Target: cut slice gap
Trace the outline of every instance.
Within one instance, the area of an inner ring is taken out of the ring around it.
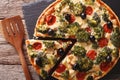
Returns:
[[[49,75],[53,75],[52,74],[56,69],[61,62],[66,56],[73,46],[76,42],[77,41],[73,41],[72,44],[71,44],[66,48],[65,52],[66,53],[62,55],[62,56],[57,62],[54,67],[50,70]]]
[[[52,67],[53,69],[55,65],[56,67],[56,65],[63,57],[63,55],[64,57],[67,51],[68,53],[68,48],[72,43],[72,41],[68,40],[70,41],[55,40],[38,40],[30,39],[32,40],[27,40],[26,42],[27,52],[31,63],[34,67],[38,74],[40,74],[40,75],[44,80],[48,75],[48,74],[52,72]]]
[[[33,39],[38,40],[59,40],[66,41],[70,41],[75,42],[76,40],[77,39],[69,38],[59,38],[47,37],[33,37]]]

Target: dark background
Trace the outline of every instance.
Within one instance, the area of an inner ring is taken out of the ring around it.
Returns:
[[[55,0],[39,0],[38,2],[30,4],[24,4],[23,7],[23,12],[27,28],[29,36],[29,38],[32,38],[33,37],[34,29],[37,19],[41,13],[48,5],[54,1]],[[99,80],[120,80],[120,60],[119,60],[115,67],[104,77],[101,79]],[[107,4],[108,4],[117,15],[119,18],[120,20],[120,0],[102,0]]]

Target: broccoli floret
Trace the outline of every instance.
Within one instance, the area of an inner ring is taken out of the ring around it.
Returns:
[[[73,54],[80,57],[84,57],[86,55],[86,51],[83,47],[79,46],[75,46],[73,50],[72,49],[72,54]]]
[[[120,29],[117,27],[116,27],[113,32],[110,39],[111,39],[112,44],[116,47],[119,48],[120,46]]]
[[[100,26],[96,27],[94,29],[94,35],[96,39],[99,39],[103,37],[104,36],[104,32],[102,27]]]
[[[99,64],[101,62],[106,61],[106,57],[109,55],[111,55],[112,51],[113,50],[107,47],[104,47],[100,52],[96,59],[96,64]]]
[[[53,48],[55,44],[54,43],[54,42],[45,41],[43,42],[47,48]]]
[[[89,5],[93,5],[95,1],[96,0],[85,0],[85,3]]]
[[[68,79],[70,75],[69,76],[69,71],[67,70],[61,74],[61,77],[65,78],[64,79],[64,80],[68,80]]]
[[[42,52],[38,53],[40,54],[37,54],[36,58],[35,61],[36,59],[36,64],[41,68],[43,68],[45,65],[50,63],[49,58],[48,60],[47,56],[42,56]]]
[[[47,29],[46,25],[41,25],[37,28],[36,29],[37,31],[43,33],[43,34],[47,33],[48,27]]]
[[[31,50],[33,49],[31,48],[33,48],[31,44],[27,45],[27,48]]]
[[[41,76],[44,80],[47,76],[47,71],[46,71],[42,69],[41,69],[40,73],[41,71]]]
[[[110,16],[106,13],[105,12],[102,16],[102,19],[107,22],[109,17]]]
[[[83,10],[83,5],[81,3],[77,3],[75,4],[71,3],[70,5],[70,9],[74,14],[78,16]]]
[[[95,43],[92,43],[92,47],[93,49],[97,49],[99,47],[97,42],[93,42]]]
[[[89,33],[84,30],[80,30],[76,35],[77,40],[80,42],[85,42],[89,41]]]
[[[118,48],[114,48],[112,52],[112,54],[115,58],[119,57],[119,49]]]
[[[76,62],[80,65],[79,66],[78,70],[81,72],[85,72],[91,69],[92,69],[93,64],[92,60],[88,59],[90,58],[84,57],[86,58],[78,58],[80,59]]]
[[[80,27],[79,23],[76,22],[71,24],[68,26],[68,28],[67,32],[71,35],[75,35],[78,31],[80,28]]]
[[[101,20],[97,13],[94,13],[94,15],[92,19],[87,21],[89,26],[92,27],[98,27],[98,26],[101,21]]]
[[[101,20],[98,14],[96,13],[95,12],[93,18],[97,23],[98,25],[101,21]]]

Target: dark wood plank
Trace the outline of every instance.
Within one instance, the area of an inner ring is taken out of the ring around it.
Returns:
[[[24,75],[23,70],[21,65],[0,65],[0,80],[26,80]],[[29,66],[29,68],[33,78],[33,80],[39,80],[39,77],[34,70],[32,66]]]

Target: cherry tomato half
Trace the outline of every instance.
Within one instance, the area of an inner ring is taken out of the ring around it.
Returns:
[[[76,76],[77,80],[84,80],[86,75],[86,73],[84,72],[77,72]]]
[[[66,67],[65,65],[61,64],[60,64],[56,70],[56,72],[61,73],[65,71]]]
[[[56,17],[53,15],[48,15],[48,17],[47,15],[45,19],[47,24],[49,25],[53,25],[56,21]]]
[[[102,62],[100,65],[100,69],[103,71],[107,71],[111,66],[112,65],[108,62]]]
[[[109,28],[107,24],[106,24],[103,26],[104,32],[109,33],[113,32],[112,31],[112,28]]]
[[[98,40],[98,45],[101,47],[107,46],[108,42],[108,39],[106,38],[102,38]]]
[[[87,54],[86,53],[87,57],[88,57],[92,60],[94,60],[97,54],[95,50],[89,50]]]
[[[42,45],[40,42],[35,42],[32,47],[36,50],[37,50],[41,49]]]
[[[91,29],[92,28],[88,27],[84,29],[89,33],[91,33]]]
[[[88,8],[87,6],[85,11],[87,15],[91,15],[93,12],[93,11],[92,7],[88,6]]]

